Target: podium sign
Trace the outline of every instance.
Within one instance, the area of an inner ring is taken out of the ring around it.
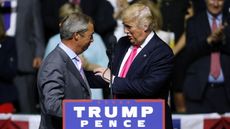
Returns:
[[[122,100],[116,99],[118,100],[63,100],[63,129],[97,129],[95,128],[104,129],[112,128],[121,129],[128,129],[126,128],[135,129],[141,129],[139,128],[148,129],[165,129],[165,113],[164,111],[165,107],[164,100],[154,100],[150,99],[142,100]]]

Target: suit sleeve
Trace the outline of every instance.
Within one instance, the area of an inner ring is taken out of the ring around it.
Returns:
[[[46,64],[45,63],[44,67],[41,71],[40,76],[39,74],[40,79],[38,81],[41,91],[42,96],[43,98],[43,102],[45,107],[46,113],[51,115],[61,117],[62,115],[62,111],[61,104],[62,106],[62,101],[64,98],[64,92],[65,80],[63,74],[64,76],[64,70],[62,66],[60,65],[55,65],[58,63],[54,62],[50,62]]]

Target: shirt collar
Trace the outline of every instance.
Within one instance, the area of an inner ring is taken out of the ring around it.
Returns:
[[[140,45],[140,48],[144,48],[147,44],[152,38],[154,36],[154,32],[151,32],[147,37],[143,43],[143,44]]]
[[[215,20],[221,21],[222,19],[222,13],[216,16],[218,17],[214,17],[217,19]],[[213,15],[211,15],[207,10],[208,19],[211,20],[213,19]]]
[[[61,42],[59,45],[60,48],[64,50],[67,55],[72,59],[78,56],[77,55],[77,54],[63,43]]]

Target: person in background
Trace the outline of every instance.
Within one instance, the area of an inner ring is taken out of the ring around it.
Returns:
[[[37,85],[39,93],[40,102],[41,110],[41,120],[39,129],[62,129],[62,103],[64,99],[90,99],[91,95],[90,88],[82,67],[81,59],[79,57],[80,54],[85,51],[93,40],[94,27],[92,19],[88,16],[84,14],[80,13],[72,13],[63,19],[60,24],[60,28],[61,42],[44,60],[39,70],[38,74]]]
[[[175,55],[176,55],[180,52],[181,52],[184,47],[185,47],[186,41],[186,35],[184,31],[182,34],[173,48],[172,48]],[[190,0],[189,3],[187,10],[187,14],[185,16],[185,23],[184,27],[185,25],[185,31],[186,29],[187,20],[191,18],[194,14],[194,9],[192,1]]]
[[[0,5],[8,11],[2,13],[7,36],[14,37],[16,41],[17,57],[17,72],[16,78],[14,79],[14,83],[18,91],[19,107],[17,111],[24,114],[31,113],[37,113],[38,111],[37,89],[36,86],[36,77],[37,71],[40,66],[44,52],[44,43],[45,45],[40,11],[40,0],[4,0]]]
[[[109,1],[105,0],[68,0],[76,4],[80,4],[79,5],[82,10],[82,12],[89,16],[94,20],[95,26],[95,32],[100,35],[107,49],[111,49],[112,44],[110,43],[110,39],[114,32],[116,25],[116,21],[113,17],[113,7],[110,3]]]
[[[185,16],[185,30],[182,34],[173,48],[174,49],[172,49],[175,55],[175,56],[179,56],[177,55],[180,54],[179,58],[177,58],[177,65],[174,66],[177,68],[174,72],[174,78],[172,83],[173,97],[175,108],[175,112],[178,113],[185,113],[186,111],[185,102],[183,93],[182,89],[182,85],[183,79],[180,78],[183,78],[185,69],[181,62],[184,62],[183,58],[185,58],[187,57],[183,55],[184,48],[186,44],[186,28],[187,20],[194,16],[194,10],[192,1],[190,0],[189,3],[187,10],[187,14]]]
[[[214,112],[221,113],[230,112],[230,47],[230,27],[229,25],[230,21],[229,17],[223,13],[223,8],[226,0],[205,0],[207,10],[203,11],[202,13],[196,14],[188,21],[187,26],[186,36],[185,56],[184,60],[186,68],[185,78],[183,84],[183,91],[185,99],[186,109],[186,113],[210,113]]]
[[[16,111],[16,105],[18,96],[16,87],[15,86],[13,82],[14,79],[16,75],[17,67],[17,61],[16,50],[15,39],[14,37],[10,37],[6,35],[2,17],[0,14],[0,113],[15,113]]]
[[[40,5],[41,11],[41,13],[43,26],[45,38],[45,42],[47,43],[49,38],[58,33],[59,33],[59,21],[60,21],[59,17],[59,13],[58,13],[61,6],[70,1],[68,0],[40,0],[41,6]]]
[[[122,13],[124,9],[128,7],[129,5],[128,1],[126,0],[116,0],[114,4],[115,4],[114,7],[114,11],[113,16],[115,20],[116,18],[117,24],[117,25],[114,31],[114,34],[118,40],[122,37],[126,35],[124,31],[124,27],[122,23],[121,16]],[[111,3],[115,1],[111,0],[110,0]]]
[[[121,38],[115,48],[112,71],[112,77],[110,69],[106,68],[99,68],[94,71],[96,75],[101,76],[105,81],[112,82],[111,87],[115,99],[163,99],[166,101],[165,106],[165,115],[166,120],[165,125],[166,129],[172,129],[171,113],[167,102],[169,90],[169,86],[173,65],[173,53],[169,46],[165,43],[158,37],[154,31],[155,23],[150,9],[146,6],[142,4],[133,4],[126,8],[122,14],[122,19],[124,26],[124,30],[127,36]],[[112,78],[112,81],[110,80]]]

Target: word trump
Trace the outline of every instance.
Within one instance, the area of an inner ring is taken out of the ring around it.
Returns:
[[[86,108],[87,107],[81,106],[74,106],[73,109],[74,112],[76,112],[76,116],[80,121],[80,127],[85,127],[89,125],[90,124],[94,124],[94,127],[103,127],[103,125],[105,125],[109,127],[117,127],[119,123],[118,122],[122,123],[123,127],[132,127],[133,124],[138,127],[145,127],[145,118],[149,115],[153,114],[153,107],[149,106],[144,106],[140,107],[134,106],[127,107],[129,106],[124,106],[120,107],[116,106],[106,106],[102,108],[103,107],[94,106],[90,106]],[[118,120],[113,120],[117,118],[121,118]],[[83,119],[85,118],[90,118],[88,119]],[[92,120],[93,118],[93,122]]]
[[[110,129],[108,128],[125,129],[165,129],[165,101],[163,100],[147,99],[139,100],[111,100],[63,100],[63,129]]]

